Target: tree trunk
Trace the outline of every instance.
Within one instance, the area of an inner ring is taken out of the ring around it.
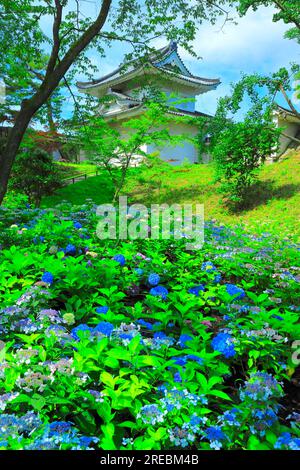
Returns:
[[[12,167],[27,128],[33,116],[49,98],[73,63],[100,31],[105,23],[111,6],[112,0],[102,0],[101,8],[97,18],[85,31],[69,49],[62,60],[58,61],[58,52],[57,46],[59,43],[59,31],[55,31],[54,44],[49,61],[45,78],[38,91],[29,99],[23,101],[14,125],[9,134],[8,141],[0,160],[0,206],[7,191],[8,182]],[[59,28],[59,16],[55,21],[54,26]]]
[[[45,102],[50,96],[56,85],[54,81],[53,87],[50,85],[42,86],[38,92],[30,99],[22,102],[21,108],[18,114],[14,125],[9,133],[7,142],[0,161],[0,206],[7,191],[8,182],[12,167],[19,149],[24,135],[29,125],[32,118],[37,111]]]
[[[47,110],[48,125],[50,132],[54,132],[56,131],[56,127],[53,116],[53,112],[51,100],[48,100],[46,104]]]
[[[34,113],[29,109],[21,108],[14,126],[9,133],[7,143],[5,147],[1,156],[0,165],[0,204],[1,204],[6,193],[8,181],[14,161],[19,150],[19,148],[26,130]]]

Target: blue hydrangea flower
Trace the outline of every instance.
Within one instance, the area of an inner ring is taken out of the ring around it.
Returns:
[[[82,224],[80,222],[76,221],[74,223],[74,228],[79,229],[83,228],[82,227]]]
[[[117,336],[123,340],[131,341],[134,337],[136,335],[132,332],[130,333],[121,333]]]
[[[194,434],[199,433],[201,425],[205,424],[205,423],[207,420],[206,416],[202,418],[196,415],[198,414],[194,413],[191,416],[189,421],[184,423],[182,428],[188,430],[192,431]]]
[[[79,446],[84,448],[88,448],[92,443],[96,443],[98,442],[98,438],[87,436],[83,436],[79,438]]]
[[[151,345],[150,344],[151,349],[159,349],[163,346],[169,346],[173,345],[175,341],[174,338],[167,336],[165,333],[161,332],[155,332],[154,335]]]
[[[65,249],[64,251],[66,255],[75,255],[76,253],[76,247],[72,244],[68,244]]]
[[[189,289],[188,292],[198,297],[199,297],[200,292],[205,290],[205,286],[203,284],[199,284],[201,285],[194,286]]]
[[[148,329],[151,330],[153,329],[153,324],[151,324],[151,323],[144,320],[144,319],[140,319],[136,322],[139,324],[142,326],[143,326]]]
[[[211,426],[206,429],[205,434],[205,435],[210,442],[211,449],[212,448],[217,450],[222,447],[222,443],[226,438],[225,434],[223,432],[219,426]]]
[[[174,382],[181,383],[182,381],[182,380],[181,376],[179,372],[176,372],[174,375]]]
[[[171,429],[168,430],[169,437],[171,442],[176,446],[182,448],[188,447],[189,445],[195,441],[196,437],[197,436],[188,429],[185,429],[183,425],[181,429],[180,427],[176,426],[175,428]]]
[[[152,296],[156,296],[160,297],[164,300],[166,299],[168,294],[168,291],[164,286],[158,285],[155,287],[151,288],[150,293]]]
[[[278,419],[275,411],[271,408],[266,408],[268,409],[252,409],[251,413],[253,420],[252,419],[253,424],[251,425],[250,426],[250,430],[253,434],[257,434],[261,436],[265,435],[267,429],[274,425],[274,424]]]
[[[265,372],[256,372],[251,374],[249,380],[245,382],[244,388],[240,391],[240,399],[243,400],[248,399],[256,401],[264,402],[268,401],[270,397],[278,397],[282,395],[282,390],[278,382],[272,375]]]
[[[207,262],[203,262],[201,268],[202,270],[207,272],[209,273],[217,270],[216,266],[211,262],[209,261],[205,261]]]
[[[101,306],[96,308],[96,312],[100,314],[106,314],[108,312],[109,308],[108,306]]]
[[[222,278],[221,274],[216,274],[218,275],[215,275],[213,282],[216,283],[216,284],[221,282]]]
[[[288,446],[290,443],[292,439],[291,433],[285,432],[283,433],[282,433],[280,437],[279,437],[274,445],[275,450],[276,449],[280,449],[283,446]]]
[[[144,274],[144,270],[140,268],[136,268],[135,271],[135,272],[138,276],[142,276]]]
[[[51,285],[54,281],[54,277],[52,273],[50,272],[44,272],[41,279],[42,281]]]
[[[122,254],[118,254],[114,256],[113,259],[114,260],[119,263],[122,267],[124,266],[126,262],[125,258]]]
[[[240,409],[234,408],[233,409],[225,411],[222,416],[220,416],[219,420],[224,424],[226,424],[230,426],[240,426],[240,422],[237,419],[237,415],[241,413]]]
[[[186,356],[180,356],[178,357],[173,357],[172,359],[176,365],[185,366],[187,362]]]
[[[158,423],[162,423],[164,420],[166,413],[165,411],[160,410],[157,404],[149,404],[151,405],[146,405],[142,407],[140,411],[137,415],[137,419],[141,419],[145,424],[149,424],[154,425]]]
[[[299,451],[300,449],[300,438],[294,438],[289,444],[289,449],[292,450]]]
[[[33,243],[36,244],[40,243],[39,242],[43,243],[45,239],[45,237],[43,236],[36,237],[36,235],[33,239]]]
[[[245,297],[245,293],[243,289],[233,284],[226,284],[226,291],[229,295],[234,296],[235,296],[236,301]]]
[[[184,348],[185,347],[187,342],[192,340],[193,339],[190,335],[186,334],[182,334],[179,338],[178,343],[180,346],[180,347]]]
[[[160,280],[160,276],[158,274],[154,273],[153,273],[148,276],[148,283],[153,286],[157,286],[159,284]]]
[[[92,328],[85,324],[81,324],[71,330],[71,335],[74,339],[79,340],[80,340],[80,338],[77,333],[80,332],[91,332],[92,330]]]
[[[196,362],[201,365],[205,364],[204,363],[204,362],[203,358],[197,356],[192,354],[190,354],[186,356],[187,361],[188,360],[191,360]]]
[[[234,348],[233,341],[233,339],[230,334],[226,333],[220,333],[214,337],[211,344],[213,349],[216,351],[218,351],[223,354],[226,358],[229,358],[235,356],[236,352]]]
[[[94,331],[102,333],[104,335],[109,337],[113,331],[114,329],[114,325],[113,325],[109,322],[103,322],[105,321],[101,322],[94,328]]]
[[[55,422],[51,422],[49,426],[50,429],[49,434],[50,437],[55,435],[58,434],[62,434],[68,431],[72,428],[72,423],[68,422],[60,421],[53,421]]]

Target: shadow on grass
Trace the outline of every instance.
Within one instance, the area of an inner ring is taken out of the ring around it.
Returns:
[[[292,197],[300,191],[300,184],[293,184],[295,183],[281,185],[283,186],[274,187],[274,180],[267,180],[265,181],[260,181],[251,186],[248,191],[247,196],[247,201],[244,202],[243,206],[232,206],[228,205],[228,207],[232,213],[241,213],[255,208],[259,206],[267,204],[270,200],[284,200],[288,199]]]
[[[55,192],[52,196],[45,197],[42,201],[42,207],[53,207],[59,204],[63,201],[69,202],[75,205],[80,205],[85,203],[86,199],[92,199],[94,203],[99,204],[110,203],[112,200],[114,192],[113,186],[110,180],[105,173],[101,174],[101,175],[88,178],[86,180],[82,180],[64,187]]]
[[[165,203],[170,205],[177,203],[190,203],[198,201],[202,203],[206,195],[210,194],[206,186],[192,185],[188,187],[176,188],[171,188],[163,184],[158,184],[155,182],[148,182],[147,185],[143,185],[131,191],[129,197],[129,201],[146,204],[150,204],[154,203],[163,204]]]

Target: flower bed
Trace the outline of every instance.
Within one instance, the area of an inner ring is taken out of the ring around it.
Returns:
[[[95,233],[97,221],[93,204],[88,204],[80,208],[66,205],[54,210],[0,209],[0,273],[1,277],[0,356],[0,449],[7,449],[247,449],[300,449],[300,416],[297,412],[297,398],[294,388],[298,383],[296,340],[300,339],[299,310],[296,300],[299,295],[298,246],[265,234],[255,235],[246,233],[240,228],[232,229],[209,222],[206,226],[206,241],[203,249],[193,252],[184,251],[184,240],[118,242],[98,240]]]

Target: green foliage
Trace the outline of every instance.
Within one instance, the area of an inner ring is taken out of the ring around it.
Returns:
[[[118,121],[110,120],[110,121],[98,116],[93,116],[89,117],[88,124],[81,128],[77,137],[90,160],[107,171],[115,189],[113,201],[117,198],[125,183],[128,171],[134,160],[141,161],[143,156],[145,160],[149,157],[143,149],[143,145],[159,147],[179,145],[190,137],[186,135],[171,135],[169,128],[170,124],[182,122],[186,122],[186,117],[174,117],[168,113],[168,105],[166,95],[159,93],[159,98],[157,102],[149,101],[145,102],[141,111],[136,117],[132,117],[118,125]]]
[[[204,204],[206,217],[215,219],[223,223],[245,225],[256,231],[263,226],[265,231],[295,239],[299,238],[300,196],[300,177],[298,169],[300,154],[292,150],[288,155],[271,165],[264,165],[259,172],[259,178],[257,183],[251,187],[249,199],[252,205],[243,211],[235,212],[229,211],[226,206],[221,204],[219,189],[219,184],[215,180],[214,164],[194,165],[185,168],[170,165],[160,159],[156,164],[158,157],[154,155],[148,165],[130,169],[122,194],[127,195],[131,203],[141,203],[149,205],[164,202],[172,205],[175,199],[178,203]],[[53,207],[66,201],[74,205],[79,205],[90,198],[97,204],[110,203],[113,197],[114,189],[107,177],[107,172],[99,170],[99,176],[95,176],[64,187],[51,196],[43,198],[42,207]],[[8,193],[8,197],[11,201],[13,197]],[[80,164],[75,168],[81,168]]]
[[[227,127],[218,134],[218,138],[212,152],[215,160],[217,171],[217,179],[222,182],[221,190],[236,207],[244,208],[249,201],[249,189],[257,180],[258,174],[258,170],[265,161],[266,157],[276,152],[280,130],[276,133],[273,127],[264,126],[260,123],[255,123],[251,120],[246,120],[241,123],[229,123]]]
[[[1,107],[4,113],[10,112],[12,105],[20,106],[23,99],[30,99],[38,92],[43,83],[47,82],[51,72],[62,62],[68,51],[73,50],[82,40],[82,33],[86,31],[95,23],[96,17],[92,8],[88,14],[83,14],[71,0],[57,2],[45,0],[38,2],[31,0],[2,0],[0,6],[0,39],[2,47],[0,53],[0,76],[9,88],[9,99]],[[86,53],[91,48],[96,49],[99,58],[104,59],[107,47],[116,42],[134,44],[134,59],[143,60],[144,55],[152,53],[153,49],[149,44],[150,39],[159,35],[165,35],[169,39],[177,40],[187,49],[191,51],[190,41],[194,38],[200,23],[204,18],[214,22],[224,11],[207,0],[199,5],[190,5],[180,0],[163,1],[149,0],[142,2],[135,0],[129,4],[127,0],[118,0],[112,9],[109,0],[103,2],[108,8],[105,29],[94,37],[87,46],[83,54],[74,57],[67,72],[52,92],[50,97],[41,104],[35,118],[51,128],[52,124],[69,128],[71,135],[70,122],[64,122],[62,107],[65,101],[65,96],[69,94],[74,122],[82,122],[84,110],[97,101],[87,94],[75,98],[70,87],[76,74],[81,73],[91,80],[98,69]],[[46,29],[41,27],[44,18],[53,23],[57,20],[55,27],[56,34],[52,34],[53,28],[51,24]],[[130,61],[133,57],[133,51],[129,52],[126,57]],[[176,20],[180,16],[180,23]],[[108,28],[110,33],[105,33]]]
[[[1,449],[49,449],[92,448],[108,450],[211,449],[273,449],[279,446],[278,439],[283,432],[290,432],[293,438],[299,437],[299,424],[286,418],[295,404],[289,404],[290,377],[296,377],[292,354],[294,341],[299,338],[298,271],[296,267],[299,256],[296,245],[265,234],[253,235],[236,226],[233,230],[210,222],[206,224],[205,243],[202,250],[187,253],[184,240],[138,240],[116,244],[115,240],[99,241],[95,235],[97,220],[94,206],[90,205],[73,207],[69,205],[50,211],[24,208],[0,209],[0,292],[1,312],[0,339],[6,343],[0,353]],[[152,272],[160,275],[160,284],[168,289],[165,301],[151,295],[148,277]],[[230,332],[234,354],[227,357],[214,346],[219,333]],[[227,289],[227,283],[237,285],[243,294],[240,299]],[[208,436],[210,427],[222,429],[220,441]],[[112,258],[118,253],[125,255],[125,265],[121,266]],[[198,293],[189,289],[200,285],[204,286]],[[284,394],[285,413],[280,406]],[[41,279],[46,272],[54,277]],[[77,436],[87,436],[82,442]],[[34,422],[34,428],[26,428]]]
[[[240,209],[248,206],[251,201],[251,194],[248,189],[257,181],[258,168],[262,166],[266,158],[276,155],[282,129],[277,128],[273,118],[276,107],[275,99],[277,94],[281,92],[292,112],[298,117],[298,113],[288,95],[292,92],[291,77],[299,71],[299,66],[293,65],[290,72],[284,68],[269,76],[264,76],[257,74],[243,75],[239,82],[232,86],[231,95],[220,99],[215,117],[199,127],[201,140],[207,132],[212,136],[210,150],[215,159],[218,180],[222,182],[221,189],[229,202],[233,203],[233,207]],[[238,121],[238,114],[242,106],[247,103],[248,109],[242,121]]]
[[[40,205],[42,197],[51,194],[62,186],[61,177],[58,168],[53,160],[53,157],[42,149],[28,150],[29,151],[24,150],[19,154],[14,165],[13,172],[13,177],[11,181],[11,188],[24,194],[29,197],[29,202],[36,206]]]

